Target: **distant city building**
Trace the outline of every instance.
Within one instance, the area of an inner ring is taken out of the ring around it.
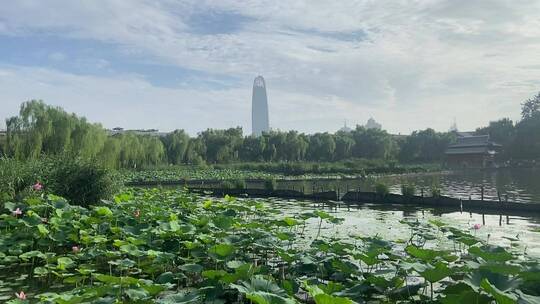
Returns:
[[[458,132],[458,129],[456,119],[454,118],[453,124],[450,126],[449,131],[450,132]]]
[[[270,129],[269,125],[268,102],[267,97],[265,80],[261,75],[255,78],[253,86],[252,105],[252,134],[256,136],[260,136],[264,132],[268,132]]]
[[[338,130],[338,132],[349,133],[353,131],[351,128],[347,126],[347,122],[345,120],[344,122],[344,126]]]
[[[495,167],[495,157],[502,146],[491,141],[490,142],[489,135],[473,136],[465,132],[457,133],[458,137],[456,143],[448,147],[445,153],[446,159],[446,166],[454,168],[480,168]]]
[[[370,118],[367,122],[365,126],[366,129],[378,129],[378,130],[382,129],[382,125],[378,123],[372,118]]]
[[[123,128],[119,127],[116,127],[111,130],[107,130],[109,134],[109,135],[113,135],[129,133],[140,135],[162,136],[164,136],[169,133],[165,132],[161,132],[160,133],[158,129],[135,129],[131,130],[129,129],[127,130]]]

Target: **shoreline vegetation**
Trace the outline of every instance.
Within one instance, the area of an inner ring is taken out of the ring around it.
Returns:
[[[0,132],[0,155],[21,160],[39,159],[43,155],[51,156],[63,154],[99,161],[104,167],[114,169],[133,169],[187,165],[203,165],[288,174],[325,173],[360,174],[362,170],[377,173],[394,172],[400,168],[412,167],[416,164],[443,164],[447,147],[455,142],[460,133],[456,130],[445,132],[437,132],[430,128],[413,132],[409,135],[395,135],[379,129],[368,129],[362,126],[346,131],[307,134],[294,131],[271,131],[260,136],[245,136],[242,128],[208,129],[192,137],[182,130],[160,133],[156,130],[108,130],[98,123],[90,123],[83,117],[68,113],[59,107],[54,107],[36,99],[22,104],[18,115],[5,120],[7,128],[5,135]],[[502,144],[503,150],[497,157],[498,164],[536,164],[540,157],[540,94],[522,104],[522,118],[517,124],[507,118],[492,122],[487,126],[468,133],[475,135],[489,135],[492,141]]]
[[[238,163],[222,165],[200,166],[165,166],[135,170],[120,170],[119,173],[125,183],[163,182],[196,181],[211,181],[243,179],[247,181],[272,179],[277,180],[304,180],[327,179],[350,179],[376,177],[382,175],[393,175],[438,172],[443,172],[440,164],[397,165],[393,164],[384,166],[380,161],[376,162],[370,161],[368,165],[365,160],[349,160],[344,162],[326,163],[289,162],[285,163]]]

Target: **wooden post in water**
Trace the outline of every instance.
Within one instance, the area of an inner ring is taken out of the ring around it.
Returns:
[[[421,196],[423,199],[424,195],[424,190],[425,189],[421,188]]]
[[[499,190],[497,190],[497,194],[499,203],[502,203],[501,196]]]
[[[508,226],[509,222],[509,215],[506,215],[506,223]]]
[[[484,201],[484,185],[481,185],[481,201]]]
[[[482,214],[482,221],[484,227],[485,225],[485,214]]]
[[[502,214],[500,214],[499,222],[499,226],[502,226]]]

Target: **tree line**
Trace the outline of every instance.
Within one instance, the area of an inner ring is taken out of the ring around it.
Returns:
[[[7,133],[4,143],[0,142],[0,154],[20,160],[38,158],[42,155],[70,154],[89,159],[97,159],[109,168],[136,168],[166,164],[215,164],[241,162],[281,162],[320,161],[331,162],[355,158],[376,159],[414,163],[437,162],[443,160],[445,148],[456,140],[457,132],[437,132],[432,129],[417,131],[407,136],[392,135],[383,130],[366,128],[359,126],[349,132],[304,134],[296,131],[272,131],[259,136],[244,136],[243,131],[240,127],[222,130],[208,129],[191,138],[184,130],[176,130],[163,136],[159,136],[126,132],[112,135],[99,124],[89,122],[84,118],[66,112],[61,108],[48,105],[41,101],[32,100],[21,104],[19,115],[6,119]],[[486,127],[477,129],[477,134],[489,134],[493,140],[504,145],[505,149],[502,155],[505,158],[540,159],[540,93],[522,104],[522,119],[516,124],[507,118],[492,122]]]

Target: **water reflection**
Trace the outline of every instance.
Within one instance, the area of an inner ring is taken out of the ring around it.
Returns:
[[[498,200],[528,203],[540,203],[540,169],[503,169],[487,171],[475,170],[450,173],[437,173],[396,176],[389,176],[376,178],[342,180],[288,181],[278,183],[278,188],[299,190],[307,193],[330,190],[335,190],[342,194],[350,190],[373,191],[376,182],[382,181],[387,184],[393,193],[400,193],[401,183],[414,183],[419,196],[422,192],[429,196],[432,185],[440,188],[443,195],[464,199],[481,199],[482,187],[484,188],[484,200]],[[263,187],[263,183],[250,183],[250,187]]]
[[[286,214],[292,216],[319,209],[323,209],[339,217],[344,218],[344,222],[338,225],[328,225],[324,227],[324,233],[328,236],[347,238],[351,236],[373,236],[377,235],[390,240],[402,240],[410,236],[410,227],[400,221],[402,220],[427,221],[434,219],[444,222],[454,227],[470,231],[478,237],[492,244],[513,248],[514,251],[522,252],[535,257],[540,257],[540,217],[507,216],[501,215],[492,215],[463,212],[455,212],[438,214],[437,210],[374,205],[357,205],[338,202],[322,202],[318,203],[288,200],[270,199],[265,201],[274,207],[278,207]],[[313,230],[318,225],[318,221],[314,218],[311,223]],[[475,230],[471,228],[476,224],[481,224],[482,228]],[[436,244],[442,248],[452,244]]]

